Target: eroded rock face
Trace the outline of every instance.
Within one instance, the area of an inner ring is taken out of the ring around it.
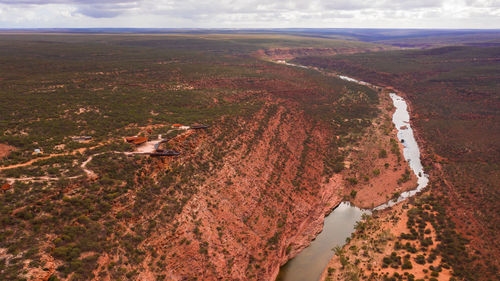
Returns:
[[[139,280],[152,280],[161,275],[167,280],[188,280],[196,278],[206,280],[228,279],[235,280],[274,280],[282,265],[310,243],[322,228],[325,215],[342,200],[348,186],[345,182],[343,173],[325,173],[326,163],[341,153],[337,146],[332,146],[332,140],[339,140],[333,127],[306,114],[301,103],[289,98],[263,95],[263,105],[252,116],[224,118],[206,131],[189,131],[174,138],[168,145],[178,151],[190,151],[175,159],[154,160],[146,167],[137,182],[150,181],[157,182],[162,188],[160,194],[140,208],[142,214],[134,214],[134,221],[128,222],[131,234],[140,224],[143,229],[153,225],[144,240],[138,243],[137,250],[146,252],[145,258],[137,265],[130,266],[127,271],[137,270]],[[123,254],[117,253],[103,261],[95,272],[96,277],[113,262],[123,259]],[[172,175],[172,179],[165,183],[162,174]]]
[[[323,174],[324,151],[331,134],[324,127],[306,118],[294,104],[269,102],[250,120],[239,120],[231,138],[224,137],[228,128],[222,126],[216,129],[216,135],[206,137],[196,149],[199,159],[211,157],[210,146],[222,146],[231,152],[224,155],[220,164],[211,168],[209,174],[196,188],[196,192],[172,222],[162,226],[144,242],[144,247],[153,247],[160,257],[164,255],[164,267],[158,268],[153,264],[151,271],[161,270],[168,280],[182,280],[196,277],[206,280],[213,280],[219,278],[239,279],[272,280],[277,276],[280,266],[309,243],[321,229],[324,215],[341,201],[342,180],[339,174],[327,179]],[[147,279],[147,270],[139,275]],[[152,256],[145,261],[156,261]]]
[[[304,48],[272,48],[260,51],[259,55],[275,60],[280,59],[292,59],[297,57],[312,56],[330,56],[340,54],[352,54],[362,52],[375,51],[379,51],[383,48],[352,48],[354,47],[346,48],[318,48],[306,47]]]
[[[195,156],[179,160],[185,165],[208,161],[210,166],[208,174],[193,187],[197,190],[171,222],[160,226],[144,243],[143,247],[155,249],[164,266],[160,268],[154,266],[159,258],[148,257],[143,264],[145,269],[153,261],[153,265],[138,275],[147,281],[152,272],[160,272],[170,280],[183,280],[196,277],[206,280],[224,279],[243,280],[275,280],[280,267],[310,243],[322,229],[325,215],[335,206],[342,201],[352,188],[345,179],[364,171],[358,168],[327,176],[324,171],[331,139],[336,139],[334,130],[324,124],[308,118],[296,103],[279,99],[268,99],[260,111],[250,118],[223,121],[209,133],[192,133],[190,137],[180,136],[172,142],[176,149],[181,150],[183,145],[187,145],[195,151]],[[390,145],[389,137],[396,137],[390,121],[388,127],[381,125],[374,126],[366,132],[376,137],[390,129],[389,135],[380,139],[380,145],[367,141],[360,142],[353,153],[378,158],[379,148]],[[359,183],[360,196],[381,186],[387,189],[374,194],[371,199],[364,198],[363,204],[355,200],[357,204],[369,206],[388,197],[400,187],[396,182],[389,189],[386,182],[380,183],[374,180],[372,185]],[[399,163],[388,169],[381,167],[380,177],[387,177],[389,172],[399,176],[407,168],[407,162]],[[381,124],[392,111],[384,109],[377,122]],[[171,160],[166,160],[158,170],[172,166]],[[389,101],[383,98],[381,110],[387,106]],[[228,153],[218,156],[222,147]],[[373,165],[367,168],[371,172]],[[414,184],[413,180],[407,184]]]

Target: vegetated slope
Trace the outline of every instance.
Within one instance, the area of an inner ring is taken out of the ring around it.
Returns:
[[[335,255],[324,270],[321,280],[395,280],[457,280],[448,260],[449,256],[441,255],[446,248],[461,247],[467,243],[448,231],[450,226],[443,207],[432,195],[426,194],[402,203],[371,216],[365,216],[356,226],[356,231],[351,236],[344,247],[335,248]]]
[[[447,257],[447,262],[451,263],[456,276],[469,280],[485,279],[498,277],[498,255],[500,251],[496,238],[499,232],[500,196],[498,187],[500,150],[500,110],[498,80],[500,76],[500,48],[461,47],[451,46],[423,51],[400,51],[332,57],[307,57],[295,59],[298,63],[320,67],[343,73],[376,84],[390,86],[405,94],[411,103],[412,121],[417,128],[424,153],[424,161],[432,180],[432,194],[442,206],[446,206],[446,217],[453,222],[440,235],[441,239],[456,239],[457,243],[442,243],[444,249],[440,252]],[[460,236],[470,240],[466,252]],[[454,228],[461,234],[457,236],[454,232]]]
[[[340,175],[347,152],[339,148],[356,142],[378,113],[378,94],[373,90],[314,72],[268,63],[234,51],[240,48],[239,44],[178,38],[151,43],[158,38],[138,37],[58,37],[46,38],[15,36],[2,41],[0,94],[3,116],[1,141],[18,148],[2,161],[3,166],[33,160],[32,149],[40,146],[46,154],[58,151],[67,153],[83,147],[83,152],[39,161],[30,166],[2,171],[2,177],[39,176],[50,175],[61,180],[49,182],[16,182],[12,188],[0,194],[0,277],[7,280],[59,278],[65,280],[172,280],[228,278],[266,280],[276,276],[280,265],[308,243],[320,229],[325,213],[341,200],[344,183]],[[155,137],[174,123],[190,124],[196,122],[211,124],[208,130],[176,132],[164,146],[182,152],[178,158],[159,159],[115,153],[134,149],[122,141],[123,137],[138,134]],[[99,175],[95,182],[84,177],[69,179],[74,174],[84,174],[79,165],[91,155],[95,155],[87,167]],[[93,135],[91,143],[74,143],[69,137],[75,135]]]
[[[369,46],[363,45],[359,47],[349,46],[330,48],[305,47],[289,48],[271,48],[263,50],[260,50],[257,52],[258,56],[269,59],[276,60],[292,59],[296,57],[309,56],[328,56],[340,54],[351,54],[364,52],[377,51],[385,50],[390,48],[379,46]]]
[[[403,143],[399,142],[397,136],[398,129],[396,129],[392,121],[392,117],[395,109],[388,90],[380,90],[379,97],[379,114],[365,132],[358,142],[347,146],[345,149],[350,152],[345,159],[346,168],[343,172],[344,176],[349,183],[348,186],[352,188],[349,201],[358,207],[368,209],[373,208],[387,202],[392,198],[398,198],[401,193],[405,191],[415,189],[417,185],[417,177],[410,170],[409,163],[403,158]]]

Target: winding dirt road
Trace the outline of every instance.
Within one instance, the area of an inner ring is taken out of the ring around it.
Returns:
[[[137,147],[135,151],[129,152],[112,151],[108,152],[102,152],[90,155],[86,160],[81,163],[80,167],[85,173],[88,178],[93,180],[99,177],[95,172],[91,170],[86,167],[89,162],[96,156],[101,155],[107,153],[114,153],[128,155],[132,155],[136,154],[141,155],[146,155],[151,153],[155,151],[160,143],[164,142],[166,140],[161,138],[160,134],[157,139],[149,141]],[[60,156],[73,155],[84,152],[87,150],[97,148],[107,143],[101,143],[97,145],[89,148],[83,148],[77,149],[71,152],[65,153],[51,154],[47,156],[43,157],[36,158],[28,161],[24,163],[16,164],[8,166],[0,167],[0,170],[5,170],[29,166],[36,162]],[[64,177],[57,177],[42,176],[38,177],[31,177],[9,178],[0,178],[6,181],[11,184],[17,181],[31,181],[36,182],[51,181],[55,181],[59,180]],[[66,179],[74,179],[82,177],[84,175],[77,175],[79,176],[66,177]],[[167,134],[173,131],[175,130],[168,130]]]

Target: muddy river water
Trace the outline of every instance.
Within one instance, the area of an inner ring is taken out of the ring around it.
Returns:
[[[402,193],[399,198],[387,202],[370,210],[361,209],[347,202],[343,202],[338,206],[325,218],[323,230],[311,244],[296,256],[281,267],[279,274],[276,280],[281,281],[318,281],[323,271],[334,254],[333,248],[337,246],[343,246],[347,238],[354,232],[356,223],[361,219],[363,214],[371,214],[371,211],[385,209],[414,195],[425,187],[429,181],[428,176],[424,173],[420,158],[420,152],[410,124],[408,108],[405,100],[401,97],[394,93],[389,93],[396,109],[393,115],[393,122],[398,131],[397,137],[403,144],[403,154],[411,169],[418,178],[418,184],[416,189]],[[345,76],[337,76],[344,80],[364,85],[369,85],[368,83]]]

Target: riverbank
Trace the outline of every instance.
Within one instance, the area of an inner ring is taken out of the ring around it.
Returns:
[[[412,173],[408,163],[403,156],[405,147],[398,135],[400,130],[407,130],[410,125],[408,115],[408,126],[402,128],[391,121],[396,110],[390,94],[396,92],[404,97],[404,94],[396,91],[391,87],[381,87],[347,76],[313,67],[291,63],[284,60],[272,60],[274,63],[316,71],[326,76],[334,77],[371,88],[379,93],[380,102],[378,108],[380,112],[377,118],[373,120],[372,125],[364,135],[361,140],[353,145],[343,148],[350,152],[345,161],[345,168],[342,174],[347,183],[344,189],[344,199],[363,209],[370,209],[384,204],[392,199],[396,199],[403,193],[416,189],[418,180],[417,173]]]
[[[409,145],[416,145],[416,142],[408,141],[407,146],[403,145],[397,134],[402,130],[410,130],[409,124],[406,129],[396,125],[400,120],[394,121],[391,117],[398,111],[390,104],[394,101],[390,97],[388,92],[382,92],[381,97],[379,117],[373,120],[373,125],[365,134],[361,141],[354,146],[345,148],[351,151],[346,159],[346,169],[341,173],[344,180],[344,198],[367,208],[363,209],[345,202],[342,203],[329,214],[325,218],[323,229],[311,244],[281,268],[280,273],[277,280],[281,281],[318,280],[334,254],[332,248],[339,247],[341,248],[354,231],[363,214],[370,214],[369,209],[379,206],[390,206],[390,200],[396,200],[403,194],[408,194],[408,191],[416,189],[417,183],[416,173],[410,171],[411,167],[405,159],[412,159],[407,157],[413,157],[412,161],[419,162],[418,155],[405,153]],[[359,182],[355,184],[350,179],[354,179]]]
[[[336,248],[335,255],[330,261],[321,276],[320,280],[335,280],[358,279],[380,280],[382,278],[397,278],[404,275],[410,280],[441,276],[448,279],[451,275],[450,269],[434,254],[437,250],[435,245],[438,240],[437,233],[429,219],[435,217],[437,213],[433,212],[431,204],[417,203],[402,203],[405,199],[409,198],[422,191],[427,185],[429,180],[420,161],[420,149],[412,131],[407,104],[403,98],[391,92],[391,97],[396,107],[393,117],[393,122],[398,129],[398,139],[405,144],[404,155],[417,179],[418,184],[416,189],[402,193],[399,197],[375,208],[378,212],[373,216],[368,216],[356,223],[356,230],[348,240],[345,246]],[[418,232],[412,227],[418,222]],[[420,243],[413,241],[418,239]],[[409,234],[404,233],[408,230]]]
[[[384,210],[366,218],[358,223],[355,231],[347,243],[341,248],[337,248],[334,256],[324,270],[319,280],[325,281],[342,280],[353,280],[353,278],[360,278],[366,280],[380,280],[393,277],[406,276],[404,280],[427,279],[438,276],[440,280],[449,280],[452,275],[449,267],[443,265],[442,258],[434,255],[437,245],[437,232],[429,221],[422,229],[426,243],[424,247],[415,239],[403,239],[401,234],[410,233],[412,223],[408,224],[409,219],[419,208],[427,210],[431,214],[436,214],[428,204],[418,205],[404,202],[396,205],[389,209]]]
[[[357,147],[346,147],[350,152],[346,167],[343,176],[347,183],[344,192],[350,190],[349,195],[345,194],[344,198],[365,207],[381,210],[389,207],[415,194],[427,185],[428,180],[421,165],[418,144],[414,138],[410,123],[407,105],[402,98],[379,87],[345,76],[323,71],[319,69],[289,63],[285,61],[276,62],[290,66],[311,69],[328,76],[333,76],[351,82],[366,86],[378,91],[382,91],[381,96],[379,120],[374,120],[372,130],[366,133],[361,143],[356,143]],[[340,247],[344,244],[344,240],[350,236],[363,213],[369,213],[349,204],[347,208],[355,212],[340,224],[334,222],[333,233],[328,234],[330,217],[334,217],[344,208],[337,208],[325,218],[324,229],[312,243],[302,252],[282,267],[277,280],[285,281],[304,280],[318,280],[321,274],[316,271],[317,265],[323,265],[322,259],[328,255],[331,259],[332,254],[328,247]],[[390,137],[390,150],[397,159],[397,163],[388,159],[387,149],[381,148],[380,145],[386,135]],[[399,178],[392,173],[388,173],[391,166],[392,161],[392,172],[399,172],[404,166],[404,173]],[[369,183],[371,175],[376,176],[382,175],[376,183]],[[339,225],[348,230],[347,233],[339,233],[335,231]],[[365,186],[355,187],[361,180],[365,182]],[[384,169],[378,168],[382,161],[376,158],[382,158]],[[384,134],[373,134],[384,130]],[[391,107],[388,101],[392,101],[394,107]],[[403,161],[401,153],[407,161]],[[384,122],[384,117],[389,122]],[[374,149],[379,151],[374,154]],[[373,158],[373,154],[379,156]],[[392,113],[385,115],[388,111]],[[358,198],[358,191],[361,191]],[[391,114],[393,126],[391,123]],[[395,181],[396,185],[391,182]],[[397,137],[393,134],[397,133]]]
[[[312,242],[295,257],[282,267],[276,280],[281,281],[285,280],[290,281],[315,280],[319,279],[323,270],[327,265],[333,254],[331,248],[342,245],[355,229],[355,222],[361,219],[363,214],[366,212],[354,206],[347,202],[341,202],[330,214],[325,217],[323,227]]]
[[[414,132],[419,144],[426,148],[421,153],[424,165],[433,179],[429,191],[445,209],[445,221],[439,221],[437,225],[441,228],[449,223],[444,236],[446,241],[440,241],[441,247],[440,253],[447,258],[454,268],[456,280],[487,280],[498,276],[498,249],[495,245],[497,231],[498,197],[496,160],[499,156],[495,152],[497,134],[493,133],[497,119],[494,113],[498,111],[491,99],[496,95],[494,77],[488,76],[491,70],[482,63],[473,64],[465,62],[476,60],[478,55],[492,57],[486,49],[468,48],[466,53],[458,47],[441,49],[434,51],[404,51],[390,54],[333,58],[305,58],[297,62],[342,72],[373,83],[391,85],[405,91],[404,98],[412,113],[411,126],[419,130]],[[390,69],[385,68],[390,60],[403,62]],[[446,73],[448,83],[442,83],[442,73]],[[478,90],[477,81],[486,86]],[[460,60],[450,60],[450,58],[460,58]],[[420,198],[426,195],[419,195],[415,198]]]
[[[359,208],[366,209],[370,209],[385,203],[392,198],[396,198],[404,192],[415,189],[417,185],[417,176],[411,172],[411,169],[404,157],[404,143],[399,140],[397,134],[401,128],[397,128],[392,121],[392,117],[396,110],[391,99],[388,91],[385,90],[380,93],[379,116],[373,122],[371,126],[360,141],[355,147],[350,148],[352,152],[346,160],[350,167],[344,173],[344,177],[347,179],[355,177],[359,182],[347,190],[346,196],[349,196],[349,201]],[[357,193],[354,197],[350,195],[353,190]]]

